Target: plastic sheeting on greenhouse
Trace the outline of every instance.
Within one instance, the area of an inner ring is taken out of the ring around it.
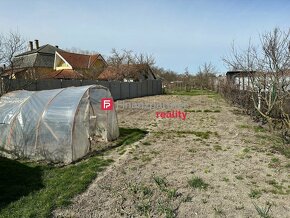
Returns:
[[[104,140],[109,141],[116,139],[119,135],[119,130],[115,110],[101,110],[101,98],[111,98],[111,94],[109,90],[103,86],[91,85],[93,86],[70,87],[68,88],[33,92],[24,90],[11,92],[5,95],[0,98],[0,152],[6,156],[39,160],[44,160],[52,162],[58,162],[69,163],[82,157],[90,151],[91,141],[92,137],[97,136],[101,136]]]

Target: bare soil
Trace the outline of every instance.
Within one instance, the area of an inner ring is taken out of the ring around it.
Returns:
[[[125,153],[117,149],[105,155],[109,158],[113,158],[115,162],[105,171],[101,173],[85,192],[74,198],[72,204],[66,208],[59,209],[54,212],[54,217],[260,217],[254,204],[261,208],[271,207],[269,214],[273,217],[290,217],[290,176],[289,159],[270,148],[281,143],[279,138],[269,133],[252,121],[250,117],[243,115],[240,110],[227,104],[223,99],[216,97],[210,98],[206,96],[181,96],[165,95],[126,100],[126,102],[185,102],[189,105],[187,110],[205,110],[210,112],[187,112],[186,120],[170,118],[156,118],[155,111],[162,111],[162,109],[153,110],[137,109],[118,109],[118,116],[119,126],[146,129],[150,132],[144,139],[127,147]],[[203,183],[195,188],[195,183],[191,186],[188,181],[194,178],[200,178]]]

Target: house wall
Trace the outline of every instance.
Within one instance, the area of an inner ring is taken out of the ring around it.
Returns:
[[[43,77],[46,75],[52,72],[53,70],[52,68],[48,67],[35,67],[33,68],[28,68],[26,71],[16,74],[15,78],[18,79],[32,79],[32,80],[44,78]]]

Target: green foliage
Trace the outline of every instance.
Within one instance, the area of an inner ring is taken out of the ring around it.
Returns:
[[[159,187],[161,190],[165,190],[165,189],[167,186],[167,182],[165,178],[157,176],[154,176],[153,178],[155,182]]]
[[[15,161],[0,157],[0,194],[0,217],[47,217],[51,216],[51,211],[56,208],[68,205],[74,196],[84,191],[97,175],[97,174],[114,161],[110,159],[104,159],[101,154],[91,156],[84,160],[64,167],[59,167],[51,165],[32,163],[21,161]],[[120,137],[117,141],[115,147],[122,147],[140,140],[148,132],[138,129],[130,129],[120,128]],[[147,193],[148,189],[143,192]]]
[[[194,96],[207,95],[209,97],[213,98],[219,95],[216,92],[207,90],[200,90],[196,89],[198,90],[182,91],[169,91],[165,94],[174,95],[183,95]]]
[[[252,198],[260,198],[262,194],[262,192],[260,190],[252,189],[250,193],[249,192],[249,197]]]
[[[6,179],[0,181],[1,185],[0,186],[7,190],[4,195],[1,194],[1,202],[10,203],[0,211],[0,217],[48,217],[53,208],[64,206],[69,204],[71,199],[77,194],[85,190],[92,180],[96,177],[97,173],[101,171],[113,161],[111,160],[106,160],[99,156],[95,156],[76,164],[60,168],[58,167],[25,163],[21,165],[13,163],[5,166],[14,176],[6,174]],[[24,182],[20,180],[24,177],[28,179]],[[1,169],[3,166],[3,160],[0,161]],[[14,178],[15,180],[12,184],[10,181]],[[22,170],[26,167],[31,169]],[[9,197],[13,195],[13,199]],[[7,178],[8,176],[12,178]]]
[[[189,186],[195,189],[207,189],[208,186],[210,186],[201,179],[202,178],[197,177],[193,177],[189,180],[188,181]]]

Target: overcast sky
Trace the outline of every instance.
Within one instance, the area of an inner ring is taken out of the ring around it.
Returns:
[[[250,37],[257,41],[260,33],[271,30],[277,26],[283,29],[290,28],[290,0],[198,0],[134,0],[74,1],[54,0],[45,1],[38,0],[1,1],[0,24],[0,32],[5,32],[18,30],[27,40],[39,39],[40,45],[47,44],[57,45],[61,48],[70,48],[75,47],[85,50],[92,50],[108,56],[112,48],[125,49],[151,54],[156,58],[156,65],[182,73],[186,67],[192,72],[197,72],[198,66],[206,62],[212,62],[221,73],[227,70],[220,58],[228,54],[233,39],[240,47],[246,46]]]

